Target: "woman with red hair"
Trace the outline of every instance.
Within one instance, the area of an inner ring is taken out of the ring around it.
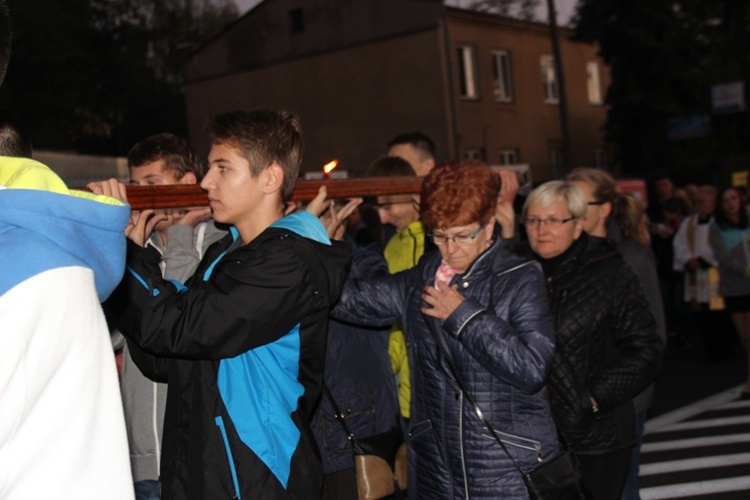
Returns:
[[[409,498],[529,498],[519,468],[527,473],[560,453],[551,413],[543,391],[554,354],[553,325],[547,309],[545,282],[539,265],[513,255],[495,231],[495,215],[501,180],[485,163],[469,159],[437,165],[424,179],[421,194],[421,218],[438,250],[425,254],[416,267],[394,275],[348,282],[334,316],[344,320],[372,325],[388,325],[400,320],[406,333],[412,381],[411,419],[409,425]]]

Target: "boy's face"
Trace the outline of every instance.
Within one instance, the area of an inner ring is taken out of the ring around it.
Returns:
[[[175,171],[164,169],[165,164],[164,160],[158,160],[153,162],[130,168],[130,184],[136,186],[159,185],[170,185],[182,183]],[[194,179],[192,183],[196,183]]]
[[[207,191],[214,219],[219,222],[238,226],[242,226],[252,219],[253,215],[258,208],[263,197],[263,193],[260,178],[252,176],[249,161],[241,156],[238,149],[226,144],[214,144],[209,154],[209,169],[200,186]]]

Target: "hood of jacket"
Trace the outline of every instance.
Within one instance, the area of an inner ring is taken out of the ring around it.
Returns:
[[[34,160],[19,158],[0,157],[0,240],[7,257],[2,265],[0,295],[30,277],[50,269],[78,265],[90,268],[94,273],[98,297],[101,301],[107,298],[122,278],[125,261],[125,237],[123,232],[130,214],[129,205],[113,198],[70,189],[51,169]]]
[[[311,260],[312,268],[317,271],[317,276],[320,280],[319,287],[323,281],[326,285],[327,296],[330,300],[329,307],[338,300],[342,289],[344,280],[348,271],[351,254],[351,246],[346,243],[330,240],[322,224],[317,217],[306,211],[300,211],[282,218],[271,225],[270,229],[281,229],[288,230],[305,238],[313,252],[307,254],[307,258]]]

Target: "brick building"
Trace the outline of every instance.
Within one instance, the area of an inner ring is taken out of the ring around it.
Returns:
[[[207,150],[202,126],[210,115],[229,110],[267,106],[291,110],[300,115],[307,145],[303,170],[313,171],[334,158],[354,177],[387,150],[385,143],[398,133],[419,130],[431,136],[438,146],[439,160],[461,156],[479,157],[491,164],[529,164],[536,182],[559,176],[562,142],[559,114],[559,92],[548,25],[443,6],[442,2],[423,0],[265,0],[195,53],[185,66],[189,135],[200,151]],[[568,105],[572,165],[596,166],[604,162],[602,129],[607,109],[601,105],[609,76],[597,53],[596,45],[572,41],[570,29],[559,29]]]

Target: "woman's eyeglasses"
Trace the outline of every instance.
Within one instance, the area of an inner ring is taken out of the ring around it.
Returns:
[[[554,217],[546,219],[541,219],[532,217],[528,217],[523,220],[526,227],[530,229],[536,230],[542,225],[546,227],[551,230],[554,230],[559,228],[564,224],[577,218],[573,217],[563,219]]]
[[[456,245],[463,246],[469,245],[471,243],[476,239],[482,227],[481,224],[471,235],[461,235],[449,236],[442,234],[437,234],[431,231],[428,232],[428,237],[432,240],[435,245],[441,246],[446,245],[449,241],[453,241]]]

